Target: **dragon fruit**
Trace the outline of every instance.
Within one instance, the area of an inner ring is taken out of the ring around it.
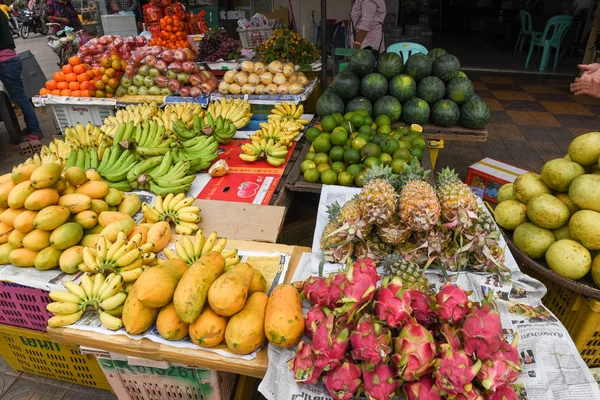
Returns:
[[[486,359],[493,353],[499,350],[503,340],[502,327],[499,313],[493,307],[492,299],[488,297],[488,301],[483,304],[480,308],[473,308],[466,318],[460,331],[461,333],[465,353],[470,356],[473,355],[480,359]]]
[[[414,381],[431,372],[436,353],[436,345],[432,333],[421,325],[413,318],[400,330],[399,336],[394,339],[394,349],[395,353],[392,357],[392,361],[395,365],[397,369],[398,375],[403,381]]]
[[[372,316],[368,314],[364,314],[358,322],[351,334],[350,340],[353,349],[351,353],[354,360],[360,361],[364,361],[369,364],[376,365],[388,362],[391,351],[391,333],[388,329],[378,322],[374,321]]]
[[[516,370],[518,378],[518,371],[520,371],[520,367],[509,361],[501,360],[487,360],[482,363],[481,368],[477,374],[477,378],[485,389],[489,392],[494,393],[499,387],[513,383],[508,379]]]
[[[304,282],[303,286],[302,291],[304,298],[308,299],[312,305],[317,304],[321,306],[329,306],[329,287],[328,283],[326,279],[321,277],[310,277]]]
[[[341,305],[341,301],[343,293],[342,294],[343,286],[344,281],[345,283],[346,277],[344,273],[338,273],[340,274],[330,275],[329,280],[329,292],[328,301],[329,307],[334,308]]]
[[[399,327],[404,321],[410,317],[412,310],[410,303],[411,301],[408,291],[403,289],[402,284],[402,280],[397,276],[388,276],[382,283],[378,293],[374,308],[375,313],[378,319],[384,321],[391,327]]]
[[[503,361],[509,362],[512,368],[508,374],[507,379],[508,383],[512,383],[516,381],[520,375],[521,367],[520,369],[521,361],[518,349],[518,336],[516,333],[512,343],[510,344],[504,341],[502,341],[501,345],[499,350],[488,357],[488,359],[496,362]]]
[[[437,295],[436,300],[437,304],[436,311],[441,321],[456,324],[460,323],[467,314],[471,306],[466,293],[461,288],[447,283]]]
[[[304,384],[313,384],[317,383],[322,373],[321,369],[315,366],[316,356],[310,344],[303,341],[301,341],[298,345],[295,356],[287,362],[291,371],[293,372],[295,381]]]
[[[399,382],[395,379],[395,371],[392,365],[386,364],[380,364],[376,366],[370,371],[371,368],[363,364],[362,372],[365,394],[368,400],[383,400],[393,398],[396,390],[399,386]]]
[[[481,367],[481,361],[479,360],[474,364],[471,358],[462,351],[453,350],[449,344],[443,344],[440,346],[441,358],[436,359],[434,365],[434,375],[438,388],[450,398],[455,397],[459,394],[467,394],[472,388],[472,382]]]
[[[313,339],[313,334],[316,330],[321,322],[325,320],[328,314],[330,314],[330,310],[317,304],[308,311],[305,317],[305,333],[309,338]]]
[[[403,388],[405,396],[407,400],[441,400],[442,398],[439,390],[435,384],[435,381],[431,375],[425,375],[419,381],[408,382],[404,383]]]
[[[324,384],[330,394],[334,399],[343,400],[347,400],[353,397],[362,383],[361,378],[361,368],[353,362],[346,359],[340,365],[326,373],[323,377]]]
[[[466,393],[462,394],[458,394],[453,400],[484,400],[484,398],[480,391],[476,388],[472,386],[471,390]]]
[[[376,284],[380,278],[376,271],[376,267],[371,259],[359,258],[354,264],[349,266],[348,270],[345,275],[345,279],[342,285],[342,295],[341,302],[343,305],[335,310],[338,315],[348,315],[350,322],[355,314],[365,303],[371,302],[376,290]]]
[[[461,350],[461,344],[459,336],[457,335],[458,331],[458,328],[452,325],[446,323],[441,325],[440,332],[444,337],[447,343],[451,346],[453,350]]]
[[[326,320],[320,323],[317,328],[313,333],[313,340],[312,345],[316,358],[316,366],[324,371],[328,371],[340,364],[349,345],[349,330],[347,327],[338,332],[338,327],[346,324],[346,320],[340,320],[336,323],[334,313],[330,313]]]
[[[434,325],[437,320],[437,315],[431,307],[432,300],[430,296],[418,290],[410,289],[408,292],[411,300],[410,305],[413,310],[413,314],[419,323],[429,329]]]
[[[501,387],[497,389],[495,393],[488,396],[487,399],[490,400],[519,400],[519,397],[512,387],[510,385],[506,385]]]

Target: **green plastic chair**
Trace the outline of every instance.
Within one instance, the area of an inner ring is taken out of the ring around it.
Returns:
[[[428,50],[423,46],[419,44],[415,43],[407,42],[399,42],[388,46],[387,50],[388,54],[393,52],[398,54],[402,56],[403,60],[407,60],[410,55],[418,53],[428,54]]]
[[[359,49],[345,48],[335,48],[334,51],[334,59],[335,61],[337,57],[350,57],[355,54],[358,50]],[[338,72],[340,72],[344,70],[348,67],[349,63],[347,61],[345,62],[340,62],[338,65]]]
[[[539,72],[542,72],[546,69],[553,47],[555,50],[554,64],[553,71],[555,71],[557,65],[560,52],[560,45],[572,23],[574,17],[566,15],[561,15],[550,18],[546,24],[543,33],[537,33],[532,36],[532,40],[525,66],[527,69],[533,50],[534,46],[542,47],[543,49]]]
[[[530,13],[522,9],[519,13],[520,17],[521,27],[514,49],[514,53],[518,50],[520,53],[523,49],[523,46],[526,41],[528,36],[532,39],[535,35],[541,33],[533,31],[532,26],[532,18]]]

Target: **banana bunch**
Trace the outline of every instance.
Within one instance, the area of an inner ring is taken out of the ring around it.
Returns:
[[[98,148],[103,144],[104,148],[109,145],[110,141],[102,131],[97,127],[88,122],[85,127],[80,122],[74,127],[65,127],[65,139],[70,145],[73,150],[89,147]]]
[[[84,247],[82,253],[83,259],[83,263],[79,264],[79,269],[84,272],[104,274],[102,273],[114,273],[120,275],[124,282],[134,282],[142,273],[145,266],[156,264],[156,254],[150,251],[155,244],[149,243],[142,244],[143,236],[141,232],[136,233],[128,242],[127,236],[123,231],[119,231],[116,241],[112,243],[103,236],[99,238],[95,249],[88,247]]]
[[[204,110],[200,104],[187,102],[180,102],[166,105],[163,110],[163,113],[175,115],[175,122],[180,121],[188,128],[192,127],[194,116],[199,115],[201,118],[204,114]]]
[[[241,146],[242,152],[239,156],[244,162],[254,162],[260,159],[265,159],[271,165],[277,167],[283,165],[286,161],[288,151],[288,147],[280,143],[276,144],[273,139],[263,139],[259,140],[255,138],[249,143],[246,143]]]
[[[218,143],[215,137],[201,136],[196,136],[194,138],[174,144],[172,144],[173,148],[171,151],[174,162],[186,161],[190,161],[190,168],[189,173],[194,174],[207,168],[211,165],[212,161],[216,159],[218,155]]]
[[[56,163],[60,164],[64,166],[64,162],[58,158],[55,154],[48,154],[40,156],[40,155],[36,153],[21,164],[19,165],[27,164],[31,164],[41,166],[39,165],[51,163]]]
[[[295,120],[302,125],[306,125],[311,121],[300,119],[303,114],[304,109],[302,104],[298,105],[293,102],[282,102],[282,103],[275,105],[268,117],[268,121],[285,120]]]
[[[290,130],[285,127],[290,123],[294,124],[296,123],[291,121],[287,121],[278,125],[270,123],[260,123],[261,130],[257,130],[255,134],[250,136],[250,139],[260,141],[263,139],[267,140],[271,139],[277,144],[281,144],[288,147],[292,145],[295,138],[298,134],[299,130]]]
[[[135,150],[139,158],[144,158],[162,155],[166,154],[170,149],[171,144],[174,142],[174,138],[168,138],[164,140],[166,129],[164,126],[160,126],[159,120],[153,120],[151,121],[145,121],[144,123],[137,126],[133,139],[138,144]]]
[[[215,119],[212,114],[208,113],[202,118],[195,115],[193,122],[193,132],[210,136],[214,136],[217,142],[224,144],[229,143],[231,139],[236,133],[237,129],[233,122],[225,119],[221,116],[219,116]]]
[[[226,99],[223,97],[218,101],[211,102],[208,106],[206,113],[211,114],[214,120],[221,116],[225,120],[229,120],[237,129],[241,129],[248,124],[252,116],[251,107],[248,101],[239,99]]]
[[[183,236],[181,240],[176,240],[175,245],[175,252],[166,247],[162,251],[168,259],[179,258],[183,260],[190,266],[202,256],[212,251],[221,253],[226,260],[226,267],[237,264],[241,261],[237,253],[237,249],[225,249],[227,242],[227,238],[217,238],[217,232],[213,232],[206,238],[202,229],[200,228],[193,239],[187,236]]]
[[[48,320],[48,325],[52,327],[59,327],[73,324],[78,321],[89,307],[99,312],[100,321],[105,328],[112,330],[117,330],[124,326],[120,318],[127,295],[122,289],[123,281],[120,275],[112,273],[105,278],[103,274],[96,274],[93,278],[86,274],[82,276],[81,283],[67,282],[64,285],[68,292],[62,291],[49,291],[49,297],[54,301],[46,306],[47,310],[55,315]]]
[[[129,105],[124,108],[117,111],[114,116],[109,116],[105,118],[103,126],[100,128],[103,133],[110,134],[107,132],[114,132],[114,128],[117,127],[123,123],[133,122],[134,126],[138,125],[153,118],[160,110],[156,102],[133,105]]]
[[[132,190],[132,187],[127,178],[129,170],[130,172],[136,164],[136,157],[130,150],[124,149],[120,146],[114,146],[106,149],[102,160],[96,169],[97,171],[110,187],[126,192]]]
[[[40,154],[42,158],[53,156],[64,166],[72,150],[73,150],[70,143],[66,141],[54,138],[53,141],[48,144],[48,146],[44,145],[41,150]]]
[[[76,150],[71,151],[65,165],[65,168],[76,166],[86,171],[89,169],[99,169],[99,156],[98,151],[94,148],[87,147]]]
[[[169,221],[174,223],[176,233],[184,235],[190,235],[195,233],[199,228],[197,224],[201,221],[200,212],[200,208],[192,205],[195,200],[193,197],[186,198],[184,193],[180,193],[176,195],[169,193],[164,198],[160,195],[156,198],[154,206],[150,206],[147,202],[142,203],[142,208],[146,221],[150,223],[156,223],[160,221]]]
[[[147,179],[144,175],[139,178],[145,178],[143,184],[156,195],[165,196],[171,193],[175,194],[186,193],[190,190],[191,184],[195,179],[195,175],[188,175],[190,170],[191,162],[187,161],[180,161],[173,165],[171,153],[167,153],[163,158],[160,164],[148,172]],[[142,183],[138,177],[138,182],[142,187]]]

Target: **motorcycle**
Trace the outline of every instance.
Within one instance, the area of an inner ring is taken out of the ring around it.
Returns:
[[[39,33],[43,35],[47,35],[49,30],[47,25],[43,17],[27,9],[23,9],[21,13],[21,19],[20,36],[24,39],[28,38],[30,33]]]
[[[13,9],[13,5],[12,4],[9,8],[9,27],[12,35],[15,36],[21,36],[20,34],[20,30],[21,22],[17,11]]]
[[[48,24],[53,34],[50,34],[47,38],[47,45],[59,56],[59,62],[56,64],[60,67],[67,64],[69,58],[77,54],[79,47],[82,42],[81,38],[83,34],[83,31],[75,32],[73,28],[52,22]]]

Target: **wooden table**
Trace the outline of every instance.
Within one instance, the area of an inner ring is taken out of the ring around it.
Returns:
[[[442,127],[434,125],[430,123],[423,124],[423,135],[428,139],[433,140],[456,141],[481,142],[487,141],[488,133],[486,129],[475,130],[456,125],[449,127]],[[392,124],[392,129],[394,129],[405,124],[399,122]]]
[[[199,349],[178,348],[171,346],[153,342],[147,339],[137,340],[130,339],[123,335],[105,335],[97,333],[66,328],[48,328],[47,333],[52,340],[70,344],[79,345],[140,358],[184,364],[189,366],[207,368],[259,378],[264,377],[268,366],[267,344],[266,343],[253,360],[244,360],[226,357]],[[302,254],[312,250],[306,247],[292,246],[265,243],[230,240],[227,245],[240,249],[251,249],[257,251],[273,251],[287,254],[291,256],[285,282],[290,282]]]

